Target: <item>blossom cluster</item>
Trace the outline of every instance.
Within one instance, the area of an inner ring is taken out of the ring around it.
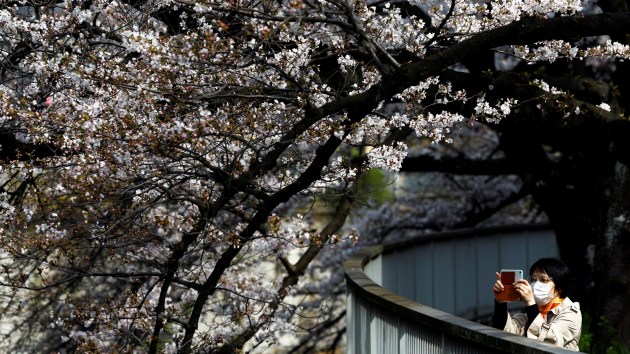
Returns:
[[[393,171],[397,171],[401,169],[402,161],[407,155],[407,148],[405,144],[398,141],[395,146],[379,146],[371,150],[368,156],[368,163],[370,167],[383,169]]]
[[[630,58],[630,46],[618,42],[614,42],[609,39],[605,39],[604,45],[600,44],[584,48],[580,48],[568,42],[560,40],[545,41],[538,43],[536,47],[532,48],[526,45],[514,46],[514,55],[531,63],[541,61],[553,62],[560,58],[577,59],[596,58],[612,58],[625,60]]]

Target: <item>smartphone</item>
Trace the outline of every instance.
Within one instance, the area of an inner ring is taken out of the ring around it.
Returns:
[[[523,271],[514,269],[502,269],[500,272],[501,281],[505,289],[500,293],[496,295],[497,300],[504,301],[520,301],[520,294],[514,289],[513,284],[517,281],[523,278]]]

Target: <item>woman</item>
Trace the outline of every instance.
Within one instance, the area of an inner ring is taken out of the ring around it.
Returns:
[[[530,277],[531,285],[526,279],[521,279],[514,283],[514,287],[521,297],[521,301],[526,305],[526,313],[509,314],[507,308],[507,302],[498,301],[496,296],[504,290],[504,286],[500,280],[500,274],[496,273],[498,280],[494,283],[493,290],[495,297],[495,309],[491,321],[492,326],[507,332],[525,336],[569,349],[577,351],[581,330],[582,318],[579,303],[573,302],[567,297],[571,283],[571,272],[564,262],[555,258],[542,258],[534,263],[530,269]]]

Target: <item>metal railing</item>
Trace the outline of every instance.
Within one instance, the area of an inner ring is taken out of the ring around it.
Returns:
[[[345,263],[347,290],[347,354],[396,353],[412,354],[422,353],[576,353],[571,351],[527,338],[507,333],[462,317],[473,318],[490,314],[492,303],[491,287],[494,272],[501,267],[519,267],[527,272],[529,265],[538,258],[556,255],[555,235],[548,228],[538,226],[466,230],[423,236],[399,243],[368,247],[358,252]],[[424,299],[423,304],[413,300]],[[480,274],[484,274],[484,279],[480,281]]]

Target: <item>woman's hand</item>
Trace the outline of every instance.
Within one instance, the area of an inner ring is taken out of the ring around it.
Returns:
[[[504,289],[504,287],[500,279],[500,273],[498,272],[494,273],[496,274],[497,279],[494,284],[492,289],[494,294],[496,300],[498,294],[502,292]],[[505,301],[498,300],[496,301],[503,302],[507,302]]]
[[[535,304],[532,287],[526,279],[521,279],[514,283],[514,288],[521,296],[521,300],[528,306]]]

